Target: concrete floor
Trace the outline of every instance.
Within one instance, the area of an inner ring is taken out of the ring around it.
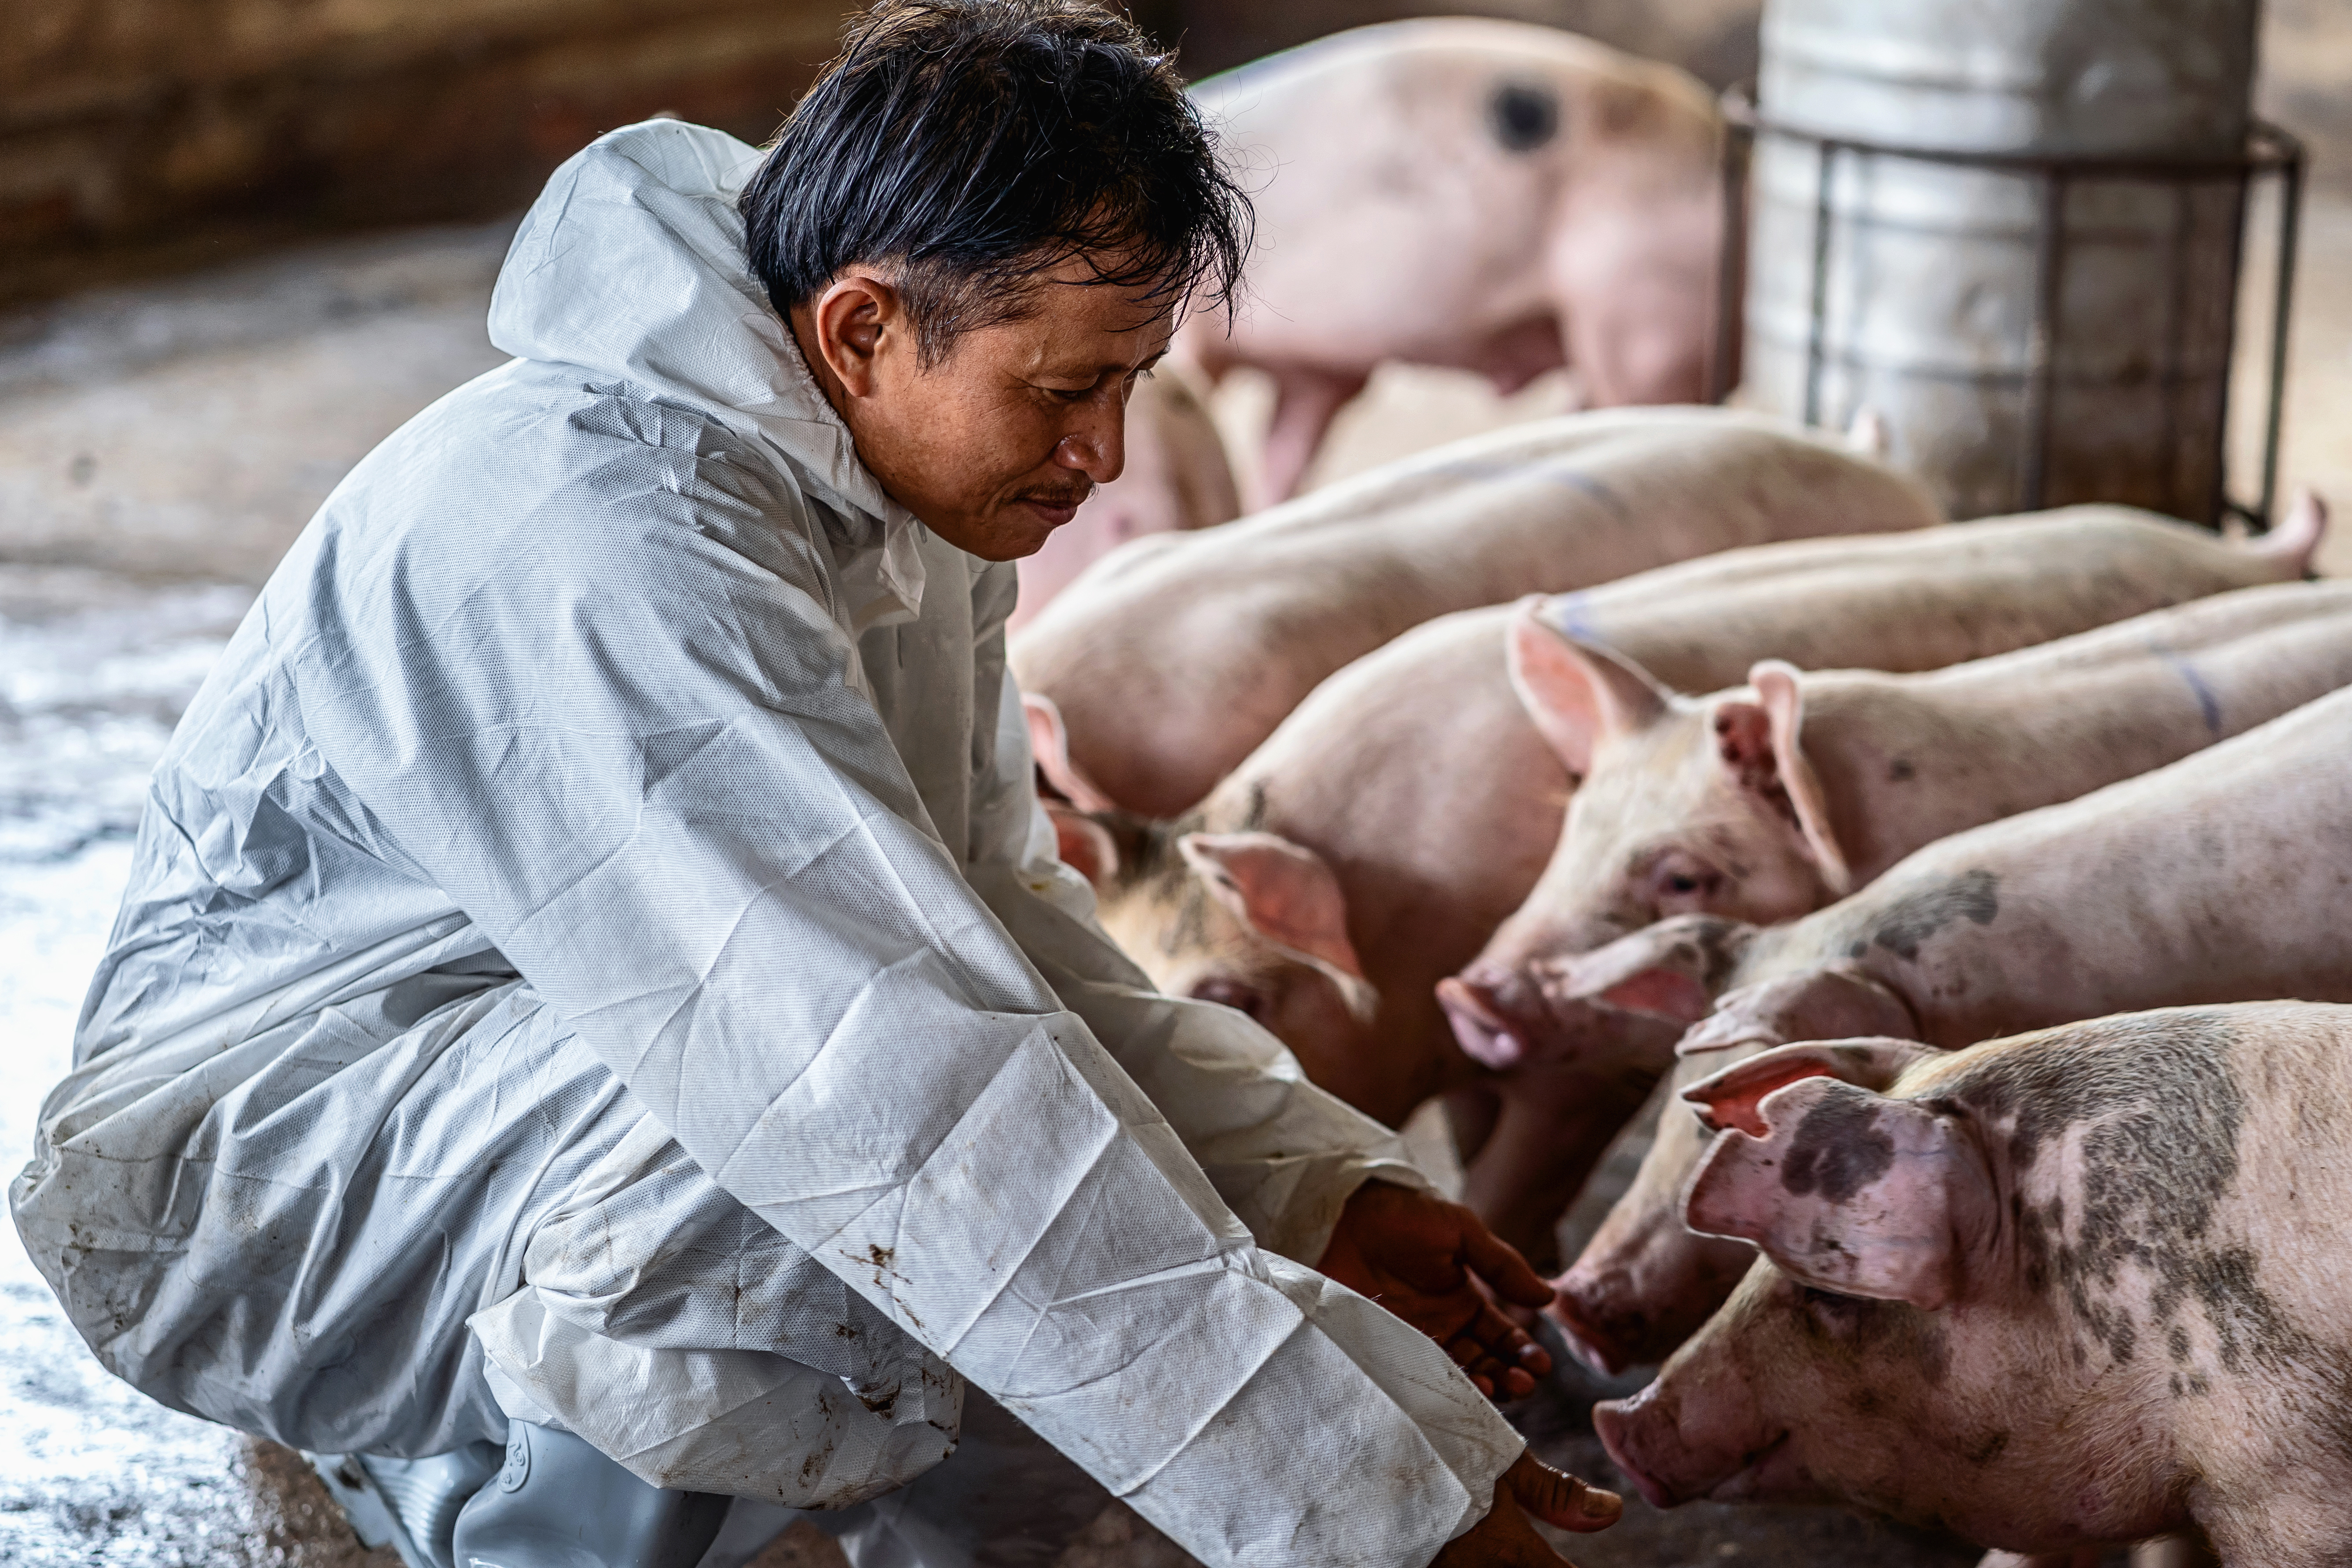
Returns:
[[[483,333],[482,307],[506,238],[499,225],[342,243],[169,284],[100,292],[0,321],[0,1150],[26,1150],[38,1100],[64,1070],[72,1023],[120,894],[146,771],[256,585],[327,491],[383,436],[446,389],[499,362]],[[161,1409],[103,1374],[75,1339],[11,1234],[0,1246],[0,1563],[208,1568],[390,1568],[390,1554],[362,1552],[318,1485],[285,1451]],[[1584,1568],[1693,1568],[1738,1562],[1812,1568],[1969,1564],[1975,1552],[1822,1510],[1647,1510],[1635,1501],[1618,1530],[1567,1542]],[[2287,425],[2286,475],[2352,497],[2352,198],[2317,196],[2308,216]],[[1562,406],[1566,385],[1553,380],[1504,403],[1467,378],[1397,369],[1345,414],[1315,472],[1323,480],[1430,444]],[[1516,1413],[1544,1453],[1604,1484],[1614,1482],[1584,1415],[1603,1386],[1568,1374]],[[1067,1568],[1159,1568],[1181,1555],[1119,1510],[1072,1551]],[[832,1543],[804,1531],[772,1549],[762,1568],[836,1563]],[[1221,395],[1220,415],[1238,429],[1263,416],[1263,391],[1237,382]],[[2333,570],[2352,568],[2352,526],[2323,553]]]

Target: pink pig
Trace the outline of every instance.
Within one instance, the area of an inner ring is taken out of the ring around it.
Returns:
[[[1700,915],[1660,923],[1580,960],[1582,993],[1605,997],[1634,987],[1645,1002],[1696,1021],[1678,1047],[1683,1085],[1778,1044],[1860,1035],[1896,1036],[1945,1047],[2125,1010],[2289,997],[2352,1003],[2352,971],[2338,921],[2352,870],[2352,797],[2342,786],[2352,726],[2349,687],[2158,770],[2081,797],[1957,834],[1919,851],[1854,895],[1790,925],[1759,930]],[[1565,1277],[1553,1309],[1591,1360],[1612,1365],[1657,1360],[1695,1331],[1748,1269],[1742,1246],[1695,1235],[1681,1223],[1680,1195],[1706,1145],[1696,1120],[1670,1106],[1633,1184]]]
[[[1479,372],[1507,393],[1563,363],[1575,367],[1588,406],[1695,402],[1703,398],[1721,217],[1717,169],[1719,119],[1704,87],[1686,74],[1547,26],[1478,18],[1428,18],[1357,28],[1208,79],[1192,91],[1230,151],[1263,179],[1255,193],[1261,244],[1249,267],[1249,301],[1229,331],[1223,315],[1196,315],[1180,341],[1214,375],[1241,363],[1271,373],[1278,397],[1253,509],[1288,498],[1334,415],[1382,361],[1397,360]]]
[[[1763,1252],[1727,1305],[1640,1395],[1598,1406],[1595,1423],[1613,1458],[1652,1502],[1837,1500],[2039,1557],[2196,1526],[2228,1568],[2319,1568],[2352,1561],[2352,1306],[2343,1290],[2352,1198],[2352,1007],[2270,1001],[2106,1016],[1947,1054],[1893,1038],[1795,1045],[1745,1060],[1687,1092],[1719,1132],[1690,1184],[1685,1213],[1693,1229],[1755,1243]]]

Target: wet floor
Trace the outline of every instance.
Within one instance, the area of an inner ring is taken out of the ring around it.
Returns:
[[[492,226],[345,243],[170,284],[111,291],[0,321],[0,1170],[24,1157],[40,1098],[65,1070],[74,1019],[124,881],[146,773],[261,578],[329,489],[374,442],[438,394],[498,362],[480,324],[504,230]],[[11,1232],[0,1238],[0,1563],[31,1568],[392,1568],[390,1553],[362,1552],[313,1479],[286,1451],[161,1408],[104,1374],[72,1333]],[[1635,1500],[1617,1530],[1564,1542],[1583,1568],[1717,1568],[1735,1562],[1784,1568],[1961,1568],[1975,1552],[1822,1510],[1646,1509]],[[2314,262],[2352,253],[2352,203],[2338,199],[2314,211],[2288,472],[2351,480],[2352,273]],[[1348,417],[1326,469],[1336,474],[1538,407],[1501,408],[1456,378],[1394,371]],[[1515,1413],[1543,1453],[1600,1482],[1615,1484],[1585,1414],[1608,1387],[1569,1374]],[[1129,1516],[1112,1514],[1070,1553],[1064,1568],[1161,1568],[1180,1556]],[[762,1568],[839,1563],[831,1543],[805,1532],[772,1551]],[[2328,553],[2352,562],[2352,529]]]

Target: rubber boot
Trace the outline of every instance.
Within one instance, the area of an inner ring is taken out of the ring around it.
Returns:
[[[733,1500],[722,1495],[670,1490],[651,1486],[575,1435],[517,1420],[510,1423],[504,1467],[458,1513],[454,1534],[455,1568],[695,1568],[719,1532]]]
[[[454,1568],[452,1535],[460,1509],[498,1472],[502,1455],[498,1445],[487,1442],[422,1459],[400,1459],[376,1456],[305,1454],[365,1547],[392,1546],[408,1568]]]

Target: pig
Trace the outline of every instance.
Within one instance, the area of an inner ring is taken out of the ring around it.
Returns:
[[[1126,407],[1124,469],[1116,479],[1095,489],[1071,521],[1052,532],[1038,551],[1018,562],[1019,595],[1007,629],[1017,633],[1057,593],[1096,560],[1131,539],[1169,531],[1198,530],[1229,522],[1241,514],[1236,487],[1221,437],[1193,375],[1171,360],[1165,361],[1136,383]]]
[[[1335,414],[1382,361],[1398,360],[1476,372],[1506,394],[1562,363],[1573,366],[1586,406],[1699,402],[1705,395],[1720,239],[1719,117],[1706,89],[1686,74],[1549,27],[1496,20],[1446,17],[1358,27],[1201,82],[1191,94],[1233,157],[1268,174],[1254,195],[1261,245],[1249,263],[1249,300],[1233,318],[1204,310],[1186,321],[1180,342],[1213,376],[1240,364],[1267,371],[1277,391],[1252,508],[1289,498]]]
[[[1060,812],[1064,857],[1095,881],[1104,926],[1165,991],[1221,1001],[1253,1014],[1289,1047],[1311,1079],[1392,1126],[1428,1098],[1452,1095],[1475,1144],[1465,1199],[1514,1246],[1548,1258],[1559,1201],[1664,1068],[1682,1024],[1595,1008],[1594,1028],[1620,1031],[1611,1048],[1639,1073],[1586,1075],[1581,1056],[1554,1079],[1541,1063],[1497,1076],[1463,1055],[1435,1000],[1433,984],[1467,960],[1532,886],[1554,841],[1570,778],[1514,695],[1506,667],[1511,639],[1549,636],[1526,610],[1503,605],[1442,617],[1349,667],[1323,684],[1199,809],[1173,821]],[[1543,610],[1678,681],[1712,682],[1771,652],[1811,663],[1929,668],[1998,651],[2286,572],[2277,557],[2127,509],[2081,509],[1872,538],[1789,542],[1686,563],[1549,602]],[[1041,720],[1034,743],[1049,758],[1060,732]]]
[[[2352,1263],[2343,1216],[2352,1209],[2352,1007],[2276,1000],[2104,1016],[1945,1054],[1897,1038],[1803,1044],[1753,1058],[1692,1088],[1691,1096],[1720,1128],[1688,1188],[1689,1226],[1761,1247],[1731,1300],[1638,1395],[1597,1406],[1594,1424],[1615,1463],[1650,1500],[1837,1500],[2039,1557],[2196,1526],[2226,1568],[2328,1568],[2352,1561],[2352,1310],[2340,1285]]]
[[[1066,731],[1066,771],[1051,782],[1075,804],[1169,818],[1194,806],[1328,675],[1413,626],[1452,611],[1508,601],[1527,593],[1570,591],[1725,549],[1801,537],[1890,532],[1935,525],[1942,515],[1922,485],[1881,463],[1764,417],[1715,409],[1622,410],[1540,421],[1435,448],[1231,525],[1138,540],[1098,561],[1010,642],[1010,663],[1023,689],[1055,704]]]
[[[1467,1050],[1491,1066],[1508,1066],[1521,1049],[1512,1016],[1535,1007],[1534,970],[1673,915],[1707,912],[1758,925],[1792,920],[1844,895],[1937,838],[2153,769],[2352,680],[2352,584],[2291,584],[2231,594],[1990,659],[1920,674],[1850,671],[1803,674],[1779,660],[1758,664],[1748,687],[1694,700],[1674,695],[1623,657],[1570,639],[1538,639],[1515,668],[1515,686],[1579,784],[1553,857],[1528,901],[1503,924],[1476,962],[1440,989]],[[2307,494],[2263,548],[2288,567],[2307,562],[2325,528],[2325,507]]]
[[[2352,793],[2344,788],[2346,757],[2352,754],[2352,689],[2347,688],[2161,768],[2067,802],[1985,825],[1930,845],[1850,897],[1790,924],[1761,930],[1703,915],[1664,921],[1570,963],[1573,1027],[1594,1003],[1616,997],[1693,1024],[1677,1046],[1676,1082],[1685,1085],[1759,1050],[1796,1040],[1885,1035],[1945,1047],[2129,1010],[2273,998],[2352,1002],[2352,953],[2338,924],[2352,873]],[[1633,1184],[1559,1284],[1551,1311],[1585,1359],[1610,1369],[1661,1360],[1705,1321],[1746,1272],[1750,1254],[1742,1243],[1697,1237],[1682,1225],[1678,1197],[1706,1143],[1696,1118],[1669,1109]],[[1616,1039],[1605,1035],[1595,1047],[1602,1073],[1622,1075]]]

